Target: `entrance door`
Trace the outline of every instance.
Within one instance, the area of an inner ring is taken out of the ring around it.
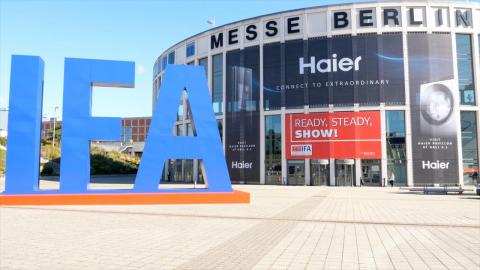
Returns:
[[[305,164],[304,160],[288,160],[287,163],[287,184],[290,185],[305,185]]]
[[[353,186],[355,177],[354,176],[354,160],[352,159],[346,159],[344,160],[336,160],[335,166],[336,186]]]
[[[329,160],[321,159],[311,159],[311,164],[310,168],[311,174],[311,185],[314,186],[322,186],[329,185],[329,175],[330,171],[329,166]]]
[[[381,176],[381,164],[380,160],[362,160],[361,163],[362,172],[362,176],[361,177],[364,185],[369,186],[380,186],[382,185]]]

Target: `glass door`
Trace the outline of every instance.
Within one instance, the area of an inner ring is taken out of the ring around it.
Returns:
[[[305,161],[303,160],[288,160],[287,163],[287,184],[290,185],[305,185]]]
[[[362,185],[371,186],[380,186],[382,185],[381,176],[381,161],[379,160],[362,160],[361,162],[362,174],[361,179]]]
[[[347,159],[345,160],[336,160],[335,166],[336,186],[353,186],[355,177],[354,172],[354,160],[352,159]]]
[[[311,164],[310,168],[311,184],[313,186],[322,186],[329,185],[329,176],[330,172],[329,165],[329,160],[311,159],[310,164]]]

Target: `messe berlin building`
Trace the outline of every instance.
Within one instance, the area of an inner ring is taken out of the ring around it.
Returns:
[[[203,66],[207,77],[228,167],[233,183],[348,186],[361,184],[379,186],[392,179],[396,185],[417,186],[436,184],[450,184],[471,185],[478,181],[479,161],[479,139],[480,7],[479,3],[423,1],[388,1],[322,6],[288,11],[251,18],[217,27],[181,41],[160,55],[154,66],[153,106],[156,102],[167,64],[182,64]],[[198,160],[171,160],[164,169],[164,178],[168,181],[202,179]],[[188,108],[188,88],[180,101],[177,125],[173,132],[179,135],[194,136],[195,115],[191,115]]]

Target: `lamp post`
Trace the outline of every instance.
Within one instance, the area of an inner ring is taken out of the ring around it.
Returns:
[[[55,142],[56,126],[56,115],[57,109],[60,107],[56,106],[54,108],[53,123],[53,127],[52,144],[52,156],[54,152]]]
[[[215,25],[216,24],[215,19],[208,19],[206,22],[211,25]]]

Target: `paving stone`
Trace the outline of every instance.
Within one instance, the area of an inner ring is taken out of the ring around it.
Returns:
[[[477,196],[449,196],[406,194],[397,189],[383,188],[251,186],[242,185],[235,188],[251,193],[252,203],[248,205],[161,205],[0,207],[0,269],[209,269],[416,269],[480,269],[480,202]],[[0,180],[0,191],[4,185]]]

